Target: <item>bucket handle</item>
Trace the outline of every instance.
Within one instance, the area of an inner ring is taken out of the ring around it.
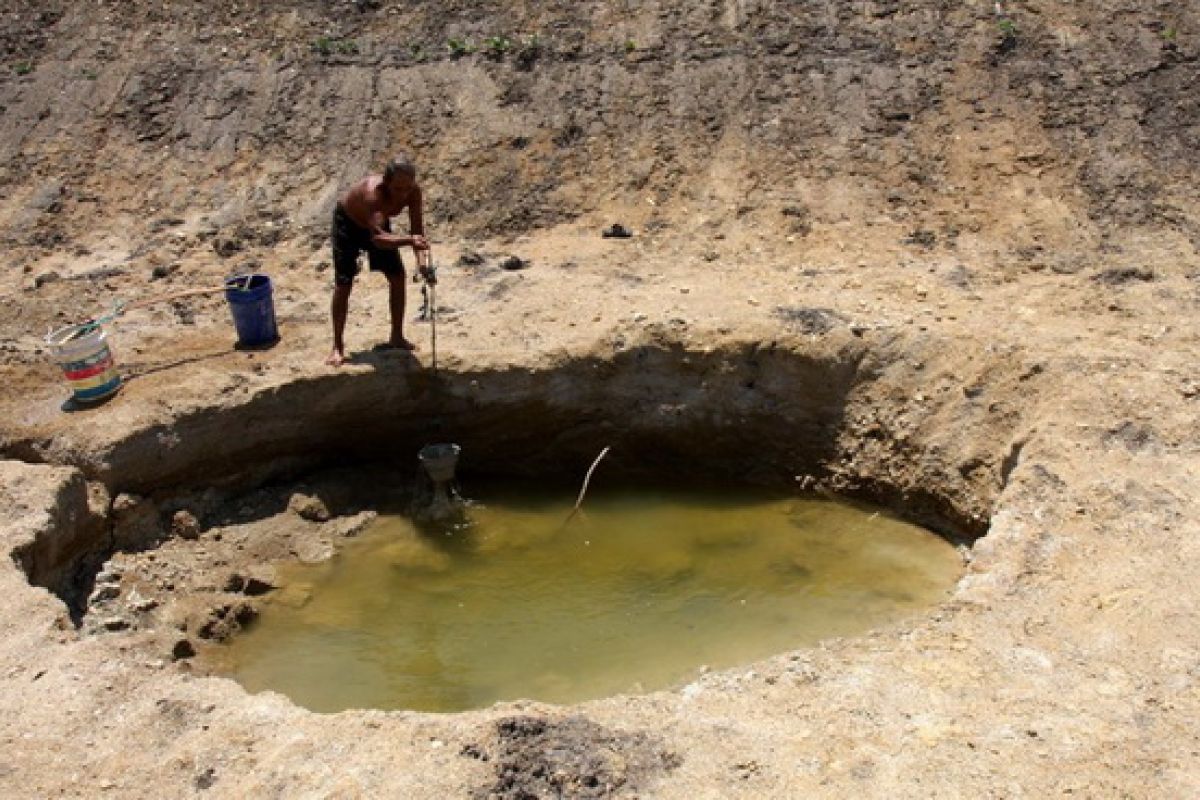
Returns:
[[[235,274],[226,279],[225,288],[234,288],[239,291],[249,291],[249,286],[255,276],[255,273],[247,273],[243,274]],[[240,277],[243,280],[240,286],[229,287],[230,282],[237,281]]]

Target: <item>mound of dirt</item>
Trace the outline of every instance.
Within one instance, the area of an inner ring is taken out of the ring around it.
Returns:
[[[678,766],[678,756],[662,749],[654,738],[641,733],[629,734],[613,732],[582,717],[553,720],[529,716],[505,718],[495,723],[494,740],[487,745],[469,744],[462,749],[462,755],[491,763],[495,773],[495,781],[477,790],[473,796],[482,800],[523,800],[546,797],[602,798],[635,793],[643,778]]]

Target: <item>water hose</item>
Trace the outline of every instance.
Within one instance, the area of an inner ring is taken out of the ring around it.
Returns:
[[[224,284],[218,287],[209,287],[183,291],[132,302],[117,301],[110,312],[101,316],[89,319],[79,324],[73,338],[77,338],[109,323],[131,310],[138,308],[183,298],[225,291],[228,287]],[[241,290],[246,290],[251,276],[247,276],[240,287],[235,287]]]

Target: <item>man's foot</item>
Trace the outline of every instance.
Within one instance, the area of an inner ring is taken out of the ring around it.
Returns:
[[[375,350],[394,350],[413,351],[417,350],[417,345],[402,337],[398,339],[394,338],[385,343],[376,346]]]
[[[339,367],[345,362],[345,355],[341,350],[334,348],[327,358],[325,363],[330,366],[335,367]]]

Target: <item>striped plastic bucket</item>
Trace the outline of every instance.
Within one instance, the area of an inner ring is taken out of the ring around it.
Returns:
[[[94,403],[110,396],[120,388],[121,381],[113,355],[107,343],[106,333],[101,326],[90,324],[66,326],[48,334],[45,340],[50,349],[52,358],[62,369],[76,401],[83,403]]]

